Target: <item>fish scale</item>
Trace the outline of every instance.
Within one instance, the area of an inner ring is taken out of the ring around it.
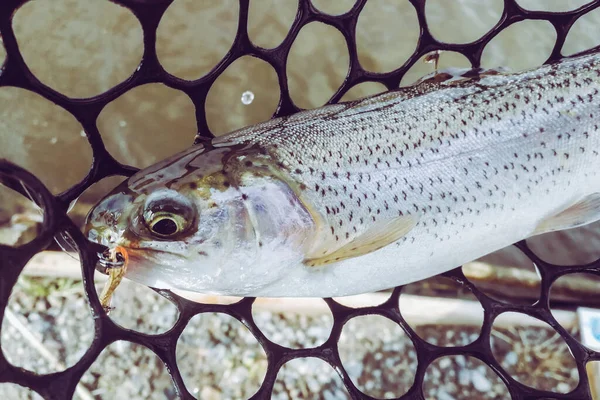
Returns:
[[[275,122],[267,122],[258,129],[246,129],[226,138],[226,142],[255,142],[267,148],[277,145],[273,153],[287,168],[294,179],[306,185],[305,201],[318,206],[330,229],[322,231],[319,241],[343,245],[361,235],[371,222],[413,213],[424,214],[419,224],[438,241],[448,240],[450,236],[460,238],[460,229],[482,229],[496,226],[502,211],[516,212],[517,204],[539,205],[538,195],[560,195],[561,190],[571,184],[571,177],[587,160],[597,164],[598,147],[597,126],[599,73],[597,55],[581,60],[572,60],[516,75],[491,75],[472,80],[425,83],[417,89],[392,95],[386,93],[368,100],[333,106]],[[596,175],[595,167],[582,173],[585,178]],[[285,125],[285,135],[270,126]],[[401,240],[412,242],[415,237],[409,235]]]
[[[600,219],[600,203],[598,114],[600,110],[600,55],[586,55],[516,74],[487,71],[437,74],[423,79],[417,85],[352,102],[331,105],[245,128],[181,153],[135,175],[116,192],[138,199],[164,187],[195,199],[200,214],[199,233],[215,208],[219,209],[219,218],[242,218],[227,214],[230,202],[243,202],[245,219],[230,226],[250,224],[239,243],[215,249],[206,231],[177,241],[177,252],[186,254],[193,275],[186,280],[161,273],[157,264],[147,264],[142,281],[155,286],[241,295],[292,296],[341,296],[382,289],[433,276],[533,235],[576,226]],[[146,250],[169,247],[174,243],[143,245],[125,236],[118,244]],[[113,224],[128,227],[127,216]],[[106,221],[95,221],[92,213],[91,221],[104,229]],[[218,253],[221,258],[216,262],[209,258]],[[228,255],[241,266],[223,259]]]

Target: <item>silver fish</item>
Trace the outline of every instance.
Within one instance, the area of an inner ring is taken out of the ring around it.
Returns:
[[[342,296],[380,290],[430,277],[532,236],[587,224],[600,219],[600,94],[600,55],[575,57],[521,73],[492,72],[455,74],[443,73],[426,78],[414,86],[347,103],[331,105],[248,127],[193,147],[135,174],[102,200],[89,214],[85,231],[90,240],[127,249],[129,264],[126,277],[152,287],[241,296]]]

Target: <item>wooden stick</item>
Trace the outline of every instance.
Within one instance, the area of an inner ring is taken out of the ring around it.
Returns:
[[[47,277],[66,278],[77,280],[82,280],[80,261],[77,258],[76,254],[57,251],[45,251],[35,254],[24,268],[23,274],[27,276]],[[102,282],[108,278],[104,275],[97,272],[94,277]]]
[[[542,281],[536,272],[521,268],[499,267],[481,262],[471,262],[463,265],[463,272],[468,279],[480,288],[501,296],[509,294],[511,298],[532,299],[537,299],[539,295]],[[600,280],[588,279],[577,276],[571,276],[567,275],[556,281],[552,286],[551,300],[556,301],[568,302],[578,305],[584,300],[589,305],[594,305],[600,307]]]
[[[478,302],[455,299],[426,297],[403,294],[401,300],[403,315],[410,324],[417,325],[431,324],[444,325],[463,325],[472,326],[481,324],[481,307]],[[464,266],[465,275],[473,281],[491,283],[497,279],[496,285],[510,286],[512,290],[520,284],[535,296],[540,292],[534,288],[540,283],[535,273],[514,268],[497,268],[481,263],[469,263]],[[24,273],[31,276],[62,277],[81,279],[79,261],[62,252],[42,252],[33,257],[26,267]],[[279,313],[296,313],[317,315],[330,312],[322,298],[258,298],[254,304],[255,309]],[[363,307],[381,304],[389,298],[389,294],[378,292],[346,297],[340,299],[343,304],[353,307]],[[545,323],[521,314],[511,313],[496,321],[497,326],[547,326]],[[236,297],[208,295],[182,291],[174,292],[193,301],[214,304],[230,304],[241,299]],[[556,310],[554,315],[565,328],[575,327],[576,317],[574,312]],[[573,286],[571,281],[570,290],[581,287],[584,294],[600,294],[600,288],[594,283]],[[104,282],[107,278],[98,272],[94,277],[99,282]]]
[[[483,309],[478,302],[465,300],[419,296],[404,294],[400,297],[401,314],[411,326],[429,325],[448,326],[480,326],[483,321]],[[257,298],[253,306],[258,311],[265,311],[284,314],[295,313],[306,315],[319,315],[329,313],[329,307],[321,298]],[[513,326],[548,327],[544,322],[521,313],[508,313],[496,320],[494,326],[505,328]],[[390,294],[378,292],[340,298],[338,299],[345,305],[356,308],[378,305],[389,299]],[[173,291],[179,295],[197,303],[220,304],[230,304],[239,300],[239,297],[206,295],[183,291]],[[568,330],[576,325],[576,312],[556,310],[552,313],[559,323]]]

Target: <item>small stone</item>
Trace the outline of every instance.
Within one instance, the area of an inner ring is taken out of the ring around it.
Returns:
[[[471,381],[470,371],[465,369],[462,369],[459,371],[458,378],[460,385],[465,386],[469,385],[469,384]]]
[[[518,357],[516,353],[513,351],[511,351],[507,353],[505,357],[505,360],[508,365],[516,365],[518,361]]]
[[[579,374],[577,369],[576,368],[572,368],[574,369],[571,369],[570,378],[574,381],[578,381],[579,379]]]
[[[220,391],[216,389],[209,386],[205,386],[202,390],[200,394],[200,398],[202,399],[209,400],[219,400],[222,398],[221,393]]]
[[[556,387],[558,392],[561,393],[567,393],[571,391],[572,389],[568,383],[564,382],[560,382]]]
[[[446,357],[443,357],[439,362],[439,367],[443,369],[449,368],[450,367],[452,363],[450,358]]]
[[[437,399],[440,400],[455,400],[455,398],[444,390],[445,389],[439,389],[437,393]]]
[[[476,390],[480,392],[486,392],[492,389],[492,384],[486,376],[480,372],[476,370],[471,372],[471,377],[472,383]]]

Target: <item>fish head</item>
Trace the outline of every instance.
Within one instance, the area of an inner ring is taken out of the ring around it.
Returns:
[[[201,153],[193,161],[203,167],[195,167],[189,162],[181,166],[184,172],[166,167],[143,170],[121,184],[99,202],[88,214],[85,230],[88,239],[111,248],[118,246],[126,250],[128,262],[126,277],[150,287],[229,295],[242,295],[249,294],[283,277],[291,264],[303,262],[304,244],[310,236],[313,220],[288,185],[275,177],[244,170],[233,176],[225,171],[222,157]]]

